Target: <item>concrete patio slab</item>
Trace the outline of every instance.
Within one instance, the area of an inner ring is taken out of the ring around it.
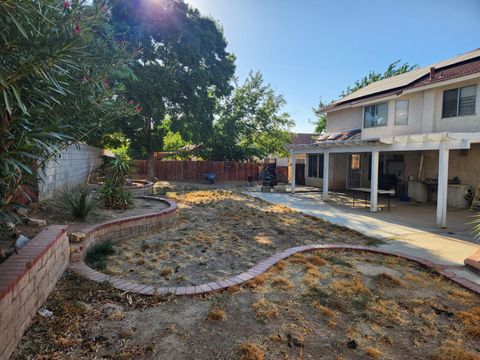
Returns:
[[[469,236],[464,225],[456,238],[449,234],[449,230],[436,229],[426,221],[418,218],[423,215],[417,211],[402,217],[395,214],[378,213],[374,214],[370,213],[364,208],[354,208],[338,203],[321,201],[321,194],[311,192],[291,194],[279,193],[246,192],[246,194],[274,204],[280,204],[308,215],[317,217],[340,226],[344,226],[357,231],[367,236],[384,240],[385,244],[379,245],[380,249],[400,252],[425,259],[437,264],[448,267],[453,266],[462,267],[465,259],[479,249],[479,245],[473,242],[473,235],[470,235],[470,241],[463,240]],[[462,271],[456,270],[457,275],[463,277],[480,284],[480,276],[463,267]],[[416,218],[412,226],[409,220],[412,216]],[[455,227],[460,227],[457,223]]]

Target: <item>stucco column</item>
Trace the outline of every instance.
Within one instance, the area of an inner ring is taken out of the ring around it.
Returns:
[[[291,192],[292,194],[295,193],[295,184],[296,178],[295,180],[296,157],[294,152],[292,152],[291,155]]]
[[[323,184],[322,198],[324,201],[328,200],[329,180],[329,153],[330,152],[326,151],[323,154],[323,177],[322,186]]]
[[[436,223],[438,227],[442,228],[446,228],[447,208],[448,177],[449,155],[449,150],[445,141],[440,142],[439,153],[438,176],[437,199],[437,212]]]
[[[377,212],[378,208],[378,180],[379,158],[379,151],[373,150],[371,154],[371,180],[370,203],[370,212]]]

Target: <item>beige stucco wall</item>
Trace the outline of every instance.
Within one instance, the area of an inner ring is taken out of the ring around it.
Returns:
[[[362,115],[363,107],[356,107],[337,111],[329,113],[327,113],[327,121],[326,132],[329,133],[346,130],[349,130],[362,127]]]
[[[410,93],[406,93],[392,99],[382,99],[366,102],[353,108],[349,108],[327,113],[327,132],[333,132],[362,127],[362,139],[373,139],[382,137],[426,133],[443,132],[480,132],[480,74],[477,78],[459,82],[455,82],[443,86]],[[447,90],[471,85],[477,85],[476,109],[476,114],[472,115],[442,119],[442,114],[443,92]],[[363,128],[363,110],[364,106],[384,102],[388,102],[388,120],[386,126],[371,128]],[[395,125],[395,102],[398,100],[409,100],[409,108],[408,125]]]

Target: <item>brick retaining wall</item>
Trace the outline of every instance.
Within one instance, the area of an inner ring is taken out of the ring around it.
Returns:
[[[0,359],[7,359],[13,351],[33,318],[55,286],[57,282],[69,263],[69,248],[66,230],[67,226],[51,225],[35,237],[25,246],[0,265]]]
[[[165,199],[153,196],[140,196],[139,198],[168,203],[169,207],[164,210],[140,215],[123,218],[106,222],[83,229],[82,231],[86,236],[84,240],[79,243],[70,244],[71,252],[70,258],[72,262],[82,261],[84,259],[87,249],[96,244],[110,241],[114,242],[147,234],[169,226],[175,223],[177,205],[175,202]]]

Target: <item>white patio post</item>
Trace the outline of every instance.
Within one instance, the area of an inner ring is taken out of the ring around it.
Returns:
[[[437,198],[437,213],[436,222],[438,227],[444,228],[446,227],[447,207],[448,178],[449,154],[449,150],[445,140],[440,142],[439,151],[438,179]]]
[[[370,203],[370,212],[377,212],[378,208],[378,180],[379,158],[379,150],[373,150],[371,154],[371,185],[370,198],[371,196]]]
[[[322,198],[324,201],[328,200],[329,180],[329,152],[328,150],[323,153],[323,181],[322,186],[323,184]]]
[[[291,192],[292,194],[295,193],[295,184],[296,178],[295,180],[296,163],[296,159],[295,154],[292,150],[291,155]]]

